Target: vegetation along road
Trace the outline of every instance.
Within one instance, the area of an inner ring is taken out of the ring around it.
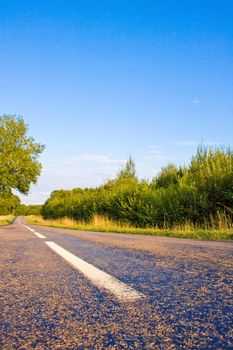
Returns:
[[[200,241],[161,237],[83,232],[54,228],[28,225],[22,218],[17,218],[12,224],[0,228],[0,262],[1,266],[0,291],[0,349],[7,349],[229,349],[233,348],[232,327],[232,263],[233,243],[229,241]]]

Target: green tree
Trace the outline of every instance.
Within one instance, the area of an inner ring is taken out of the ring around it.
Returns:
[[[15,195],[10,192],[5,192],[0,194],[0,215],[6,215],[14,212],[14,209],[19,206],[20,202],[20,201],[19,197]]]
[[[195,188],[201,205],[203,209],[211,214],[215,214],[217,210],[226,207],[233,208],[233,151],[229,148],[225,149],[222,147],[215,147],[217,148],[199,146],[196,155],[192,157],[188,172],[184,178],[184,181],[191,187]]]
[[[117,175],[115,179],[109,180],[102,186],[95,188],[54,191],[44,205],[42,209],[42,215],[46,218],[57,218],[68,217],[78,220],[89,222],[97,214],[119,222],[139,227],[152,227],[171,228],[184,225],[191,225],[197,227],[218,227],[221,223],[221,213],[226,221],[232,222],[233,204],[233,150],[219,148],[213,149],[200,146],[188,166],[179,168],[172,164],[166,165],[151,183],[145,180],[139,181],[136,176],[135,165],[131,158]]]
[[[170,186],[171,185],[176,185],[178,184],[180,179],[183,175],[183,169],[181,168],[177,168],[174,164],[170,163],[167,166],[163,167],[161,171],[159,173],[152,181],[152,185],[156,187],[157,188],[166,188]]]
[[[119,173],[117,177],[117,179],[124,180],[129,179],[136,180],[136,168],[135,163],[131,157],[129,157],[129,158],[125,165]]]
[[[27,135],[27,126],[22,117],[16,117],[9,115],[0,116],[0,194],[12,193],[13,188],[24,194],[28,194],[31,183],[36,183],[41,171],[41,165],[38,161],[39,156],[43,150],[44,146],[35,142],[35,140]]]

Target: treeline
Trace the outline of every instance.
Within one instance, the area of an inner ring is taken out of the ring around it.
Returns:
[[[20,206],[20,198],[12,193],[11,191],[5,191],[1,192],[0,190],[0,215],[4,215],[13,214],[15,209]]]
[[[20,204],[20,205],[16,207],[14,211],[14,215],[19,216],[36,215],[40,215],[41,213],[41,211],[42,205],[38,205],[36,204],[32,205],[28,205]]]
[[[104,185],[96,188],[65,190],[54,191],[42,207],[42,214],[45,219],[54,219],[66,217],[89,222],[94,215],[100,215],[118,221],[138,227],[157,227],[170,228],[188,223],[194,226],[200,227],[217,226],[222,217],[232,220],[233,196],[233,153],[231,149],[205,147],[201,146],[197,150],[196,155],[192,157],[189,165],[180,167],[170,164],[163,168],[157,176],[150,181],[143,180],[139,181],[136,175],[135,165],[132,159],[129,159],[126,165],[117,175],[115,179],[107,181]]]
[[[41,213],[41,209],[42,205],[28,205],[20,204],[20,198],[16,195],[15,195],[10,191],[6,191],[2,193],[0,191],[0,215],[5,215],[12,214],[17,216],[34,215],[40,215]]]

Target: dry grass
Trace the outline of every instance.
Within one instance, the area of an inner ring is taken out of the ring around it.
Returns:
[[[105,217],[99,216],[94,216],[90,223],[82,222],[73,220],[69,218],[65,218],[53,220],[45,220],[40,216],[35,216],[31,215],[26,217],[28,223],[46,226],[65,228],[80,230],[84,231],[107,232],[127,233],[148,235],[161,236],[178,237],[185,238],[208,239],[213,239],[217,240],[222,239],[233,239],[233,227],[232,222],[227,221],[222,219],[218,223],[211,227],[200,228],[194,227],[193,223],[187,223],[181,226],[177,226],[172,229],[166,228],[161,229],[157,227],[151,228],[139,228],[111,220]]]
[[[9,224],[9,223],[13,221],[14,217],[13,215],[0,215],[0,226]]]

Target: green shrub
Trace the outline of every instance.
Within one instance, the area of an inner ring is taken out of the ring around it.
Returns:
[[[135,173],[135,165],[131,158],[126,165],[118,174],[116,178],[107,182],[102,186],[96,188],[82,189],[78,188],[68,191],[62,190],[53,192],[42,208],[42,214],[45,219],[54,219],[66,217],[80,221],[90,222],[95,215],[100,215],[113,220],[138,227],[149,227],[172,228],[189,224],[195,227],[204,227],[218,224],[222,214],[227,222],[232,221],[233,193],[233,152],[229,149],[216,148],[216,149],[200,146],[197,151],[196,155],[192,158],[189,167],[178,168],[170,163],[151,182],[138,180]]]

